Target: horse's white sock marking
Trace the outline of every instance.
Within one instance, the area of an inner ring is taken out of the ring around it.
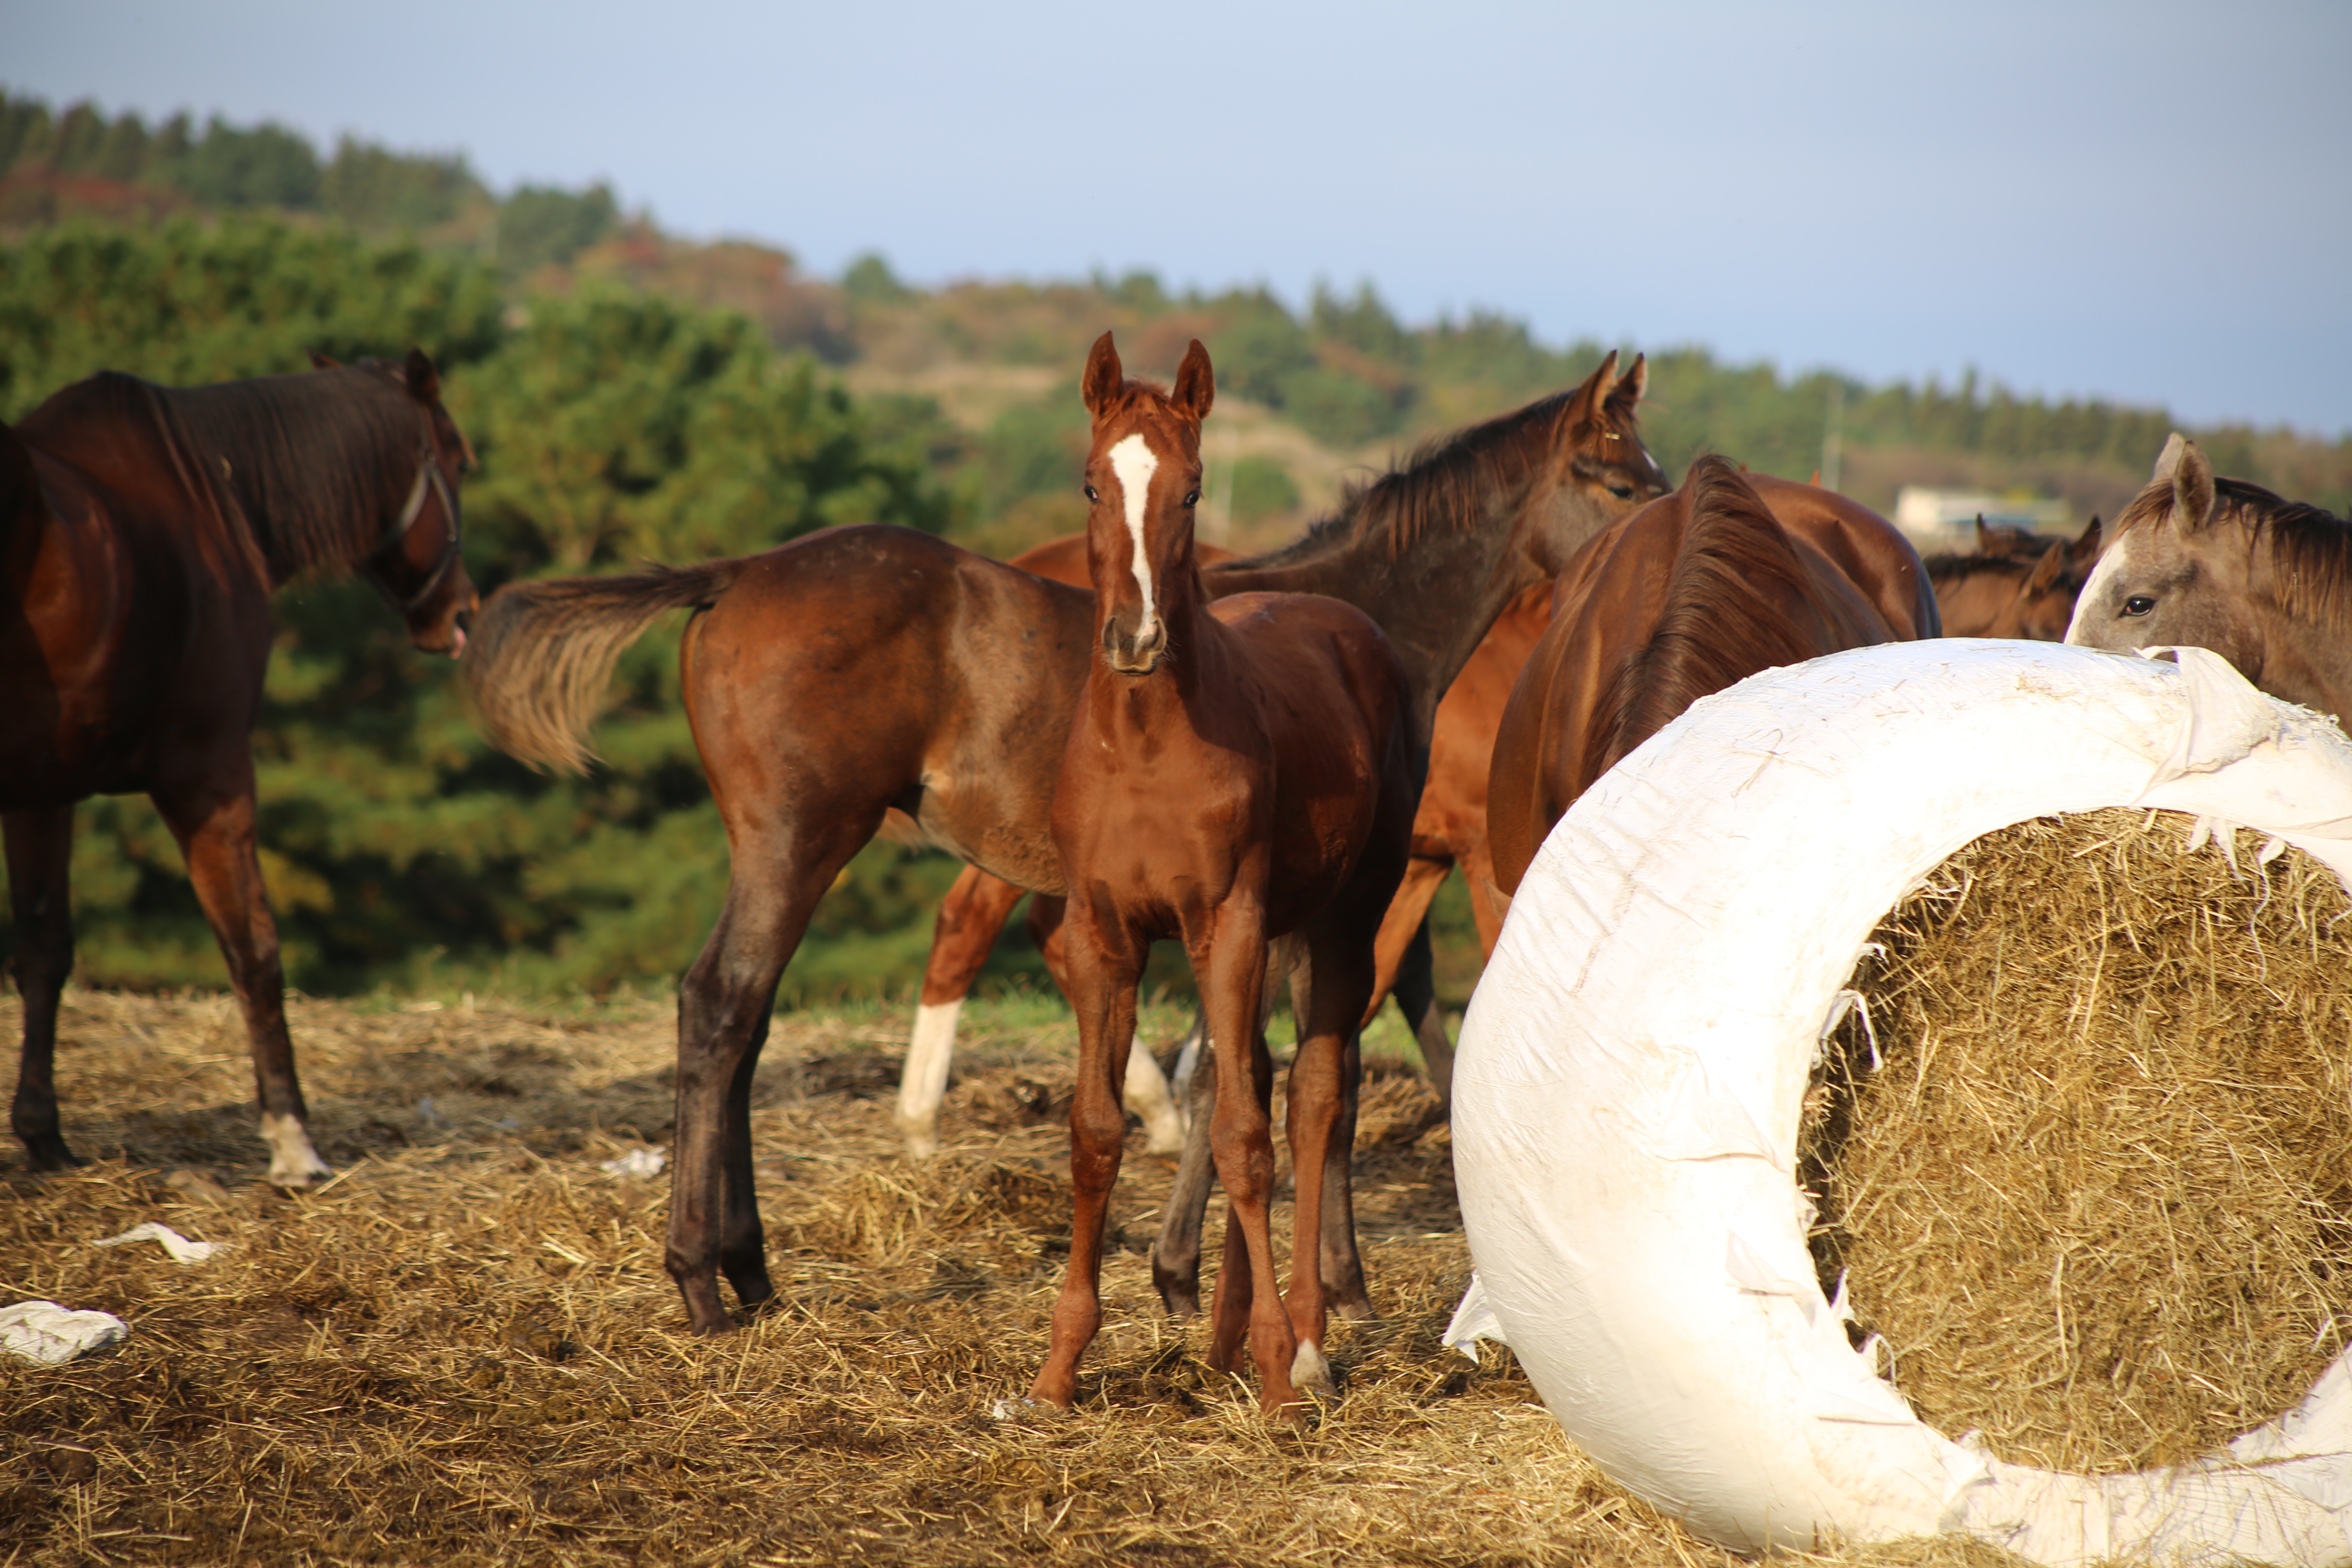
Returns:
[[[1294,1387],[1331,1397],[1338,1392],[1328,1362],[1315,1342],[1303,1340],[1298,1342],[1291,1372],[1291,1380]]]
[[[1138,629],[1138,637],[1148,637],[1156,626],[1156,605],[1150,565],[1145,552],[1144,522],[1150,483],[1160,463],[1141,433],[1130,435],[1114,445],[1108,454],[1114,475],[1121,487],[1125,521],[1132,542],[1131,564],[1143,601],[1142,619]]]
[[[333,1173],[316,1152],[299,1118],[264,1112],[260,1120],[260,1134],[272,1154],[268,1180],[275,1186],[292,1188],[308,1187]]]
[[[904,1067],[898,1120],[910,1153],[921,1157],[937,1152],[937,1119],[947,1082],[962,998],[945,1003],[919,1005]]]
[[[1138,1040],[1131,1045],[1125,1075],[1124,1096],[1128,1106],[1139,1115],[1148,1134],[1147,1152],[1157,1155],[1181,1151],[1184,1141],[1183,1126],[1168,1081],[1151,1053]]]

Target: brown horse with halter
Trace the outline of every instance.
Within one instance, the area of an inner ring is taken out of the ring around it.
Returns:
[[[1465,874],[1483,951],[1490,955],[1501,921],[1486,844],[1488,770],[1496,729],[1514,680],[1550,616],[1550,584],[1533,585],[1507,606],[1455,678],[1436,710],[1427,774],[1413,827],[1412,859],[1376,942],[1377,974],[1366,1025],[1392,994],[1415,1036],[1442,1107],[1449,1097],[1453,1049],[1435,997],[1433,958],[1425,924],[1428,909],[1445,876],[1458,865]],[[958,1015],[1015,905],[1030,896],[1027,928],[1056,984],[1067,994],[1060,936],[1064,910],[1060,897],[1027,890],[968,866],[940,902],[902,1078],[898,1120],[910,1154],[919,1158],[936,1152],[938,1119],[951,1061]],[[1149,1153],[1170,1153],[1182,1146],[1183,1131],[1166,1078],[1150,1052],[1138,1049],[1128,1058],[1126,1104],[1143,1120]],[[1051,580],[1087,585],[1084,534],[1043,543],[1007,563]],[[1233,552],[1195,541],[1196,558],[1204,568],[1233,559]]]
[[[1490,833],[1498,886],[1513,893],[1557,819],[1601,773],[1698,700],[1759,671],[1848,648],[1939,635],[1938,615],[1916,552],[1885,520],[1832,491],[1741,472],[1723,458],[1706,456],[1694,462],[1683,488],[1621,521],[1583,550],[1555,588],[1554,616],[1512,693],[1496,742],[1489,799]]]
[[[751,1081],[782,972],[834,877],[897,808],[926,839],[1015,885],[1058,894],[1065,885],[1047,821],[1055,773],[1094,645],[1093,597],[906,529],[863,526],[828,530],[758,555],[617,576],[510,584],[485,603],[465,667],[486,732],[507,752],[536,763],[579,768],[590,759],[583,737],[620,652],[668,609],[696,609],[680,645],[683,698],[731,848],[730,889],[717,927],[681,984],[677,1126],[667,1263],[698,1331],[730,1327],[716,1280],[721,1270],[747,1307],[772,1298],[753,1184],[749,1119]],[[1423,751],[1439,699],[1501,609],[1527,587],[1555,574],[1582,541],[1667,485],[1637,437],[1641,365],[1619,377],[1614,354],[1583,384],[1459,434],[1421,454],[1411,468],[1349,491],[1340,511],[1285,550],[1204,573],[1211,595],[1258,590],[1328,594],[1370,613],[1399,651],[1411,679],[1407,737]],[[1350,1229],[1326,1223],[1327,1252],[1341,1234],[1346,1257],[1332,1261],[1343,1307],[1362,1300]]]
[[[1319,1265],[1320,1188],[1346,1089],[1346,1058],[1371,993],[1373,937],[1404,867],[1413,808],[1403,666],[1364,612],[1323,595],[1256,593],[1210,600],[1194,557],[1200,430],[1214,396],[1209,355],[1194,340],[1169,392],[1125,377],[1109,332],[1094,344],[1081,385],[1094,424],[1086,475],[1097,644],[1059,771],[1051,820],[1067,885],[1065,950],[1081,1042],[1071,1125],[1075,1211],[1068,1268],[1033,1396],[1066,1407],[1074,1397],[1077,1363],[1100,1324],[1098,1279],[1108,1201],[1120,1164],[1126,1132],[1118,1087],[1134,1035],[1137,988],[1153,940],[1181,939],[1199,984],[1218,1077],[1212,1147],[1231,1209],[1213,1318],[1211,1366],[1237,1371],[1244,1331],[1268,1412],[1294,1404],[1294,1383],[1331,1392],[1321,1348],[1327,1316]],[[1276,1171],[1268,1121],[1273,1068],[1262,1031],[1270,940],[1292,936],[1315,982],[1290,1074],[1287,1121],[1297,1203],[1287,1313],[1276,1294],[1269,1215]]]
[[[1978,547],[1974,553],[1938,553],[1924,562],[1937,601],[1944,636],[2061,641],[2086,573],[2099,552],[2101,523],[2095,516],[2078,539],[2048,538],[2010,527],[1989,527],[1979,516],[1976,525]]]
[[[180,390],[110,372],[65,388],[0,436],[0,805],[17,945],[13,971],[25,1004],[23,1058],[10,1120],[37,1170],[72,1163],[58,1121],[53,1068],[58,1002],[72,958],[68,873],[75,804],[95,794],[148,793],[178,841],[246,1016],[273,1184],[302,1187],[329,1174],[310,1142],[285,1016],[277,934],[257,858],[255,776],[250,744],[271,640],[270,594],[296,575],[356,567],[386,595],[419,649],[457,654],[476,595],[459,556],[458,485],[472,454],[440,403],[437,374],[420,351],[401,365],[362,364]]]
[[[2289,501],[2252,483],[2217,477],[2198,445],[2175,432],[2159,457],[2150,482],[2116,521],[2106,546],[2078,598],[2066,642],[2115,650],[2186,645],[2218,652],[2260,689],[2346,721],[2352,713],[2352,525],[2316,507]]]

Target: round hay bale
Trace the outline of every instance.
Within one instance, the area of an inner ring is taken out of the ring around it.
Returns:
[[[1551,833],[1520,889],[1462,1031],[1453,1138],[1462,1211],[1477,1273],[1450,1334],[1487,1328],[1509,1343],[1554,1415],[1604,1471],[1706,1538],[1742,1552],[1961,1531],[2051,1565],[2131,1557],[2193,1564],[2243,1560],[2352,1568],[2352,1354],[2337,1355],[2295,1408],[2183,1465],[2098,1474],[2018,1464],[1933,1426],[1884,1376],[1878,1342],[1849,1335],[1850,1301],[1824,1290],[1812,1242],[1820,1211],[1799,1187],[1808,1094],[1873,929],[1925,878],[1985,834],[2034,818],[2126,805],[2243,821],[2352,877],[2352,745],[2333,724],[2261,695],[2214,655],[2181,648],[2175,665],[2042,645],[1955,640],[1862,649],[1760,675],[1696,704],[1589,790]],[[2047,1069],[2023,1097],[2049,1118],[2074,1113]],[[1848,1200],[1840,1223],[1861,1224],[1868,1204]]]
[[[2263,840],[2175,813],[2114,809],[2021,824],[1985,836],[1947,861],[1882,925],[1853,984],[1869,1005],[1848,1014],[1809,1096],[1800,1177],[1822,1207],[1811,1238],[1827,1290],[1845,1279],[1854,1334],[1882,1337],[1891,1380],[1927,1424],[1948,1432],[1975,1431],[1999,1458],[2051,1469],[2113,1473],[2189,1461],[2295,1406],[2347,1342],[2352,1258],[2352,926],[2339,926],[2352,906],[2332,871],[2292,847],[2261,861]]]

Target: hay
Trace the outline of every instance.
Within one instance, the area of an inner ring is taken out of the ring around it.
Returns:
[[[569,1012],[454,1005],[367,1009],[297,999],[292,1012],[321,1149],[344,1174],[324,1193],[289,1200],[262,1187],[241,1036],[226,999],[160,1000],[69,993],[60,1068],[69,1132],[92,1166],[53,1180],[0,1167],[0,1300],[38,1296],[119,1312],[133,1329],[121,1351],[58,1371],[0,1362],[0,1563],[1469,1563],[1732,1564],[1622,1491],[1567,1444],[1507,1358],[1477,1370],[1437,1342],[1467,1270],[1444,1128],[1427,1129],[1428,1090],[1391,1070],[1367,1082],[1358,1194],[1379,1323],[1337,1325],[1331,1349],[1346,1385],[1304,1434],[1269,1428],[1249,1387],[1203,1370],[1204,1329],[1160,1315],[1146,1257],[1170,1169],[1131,1154],[1113,1211],[1124,1244],[1106,1263],[1107,1320],[1072,1415],[1009,1408],[1039,1366],[1067,1241],[1067,1016],[974,1003],[940,1161],[901,1161],[889,1101],[906,1022],[903,1009],[778,1018],[758,1083],[752,1131],[782,1307],[727,1340],[694,1340],[660,1264],[667,1183],[604,1175],[600,1162],[668,1134],[671,1007],[648,1002]],[[86,1243],[152,1217],[232,1250],[184,1269],[152,1247],[94,1249]],[[1980,1563],[1967,1547],[1936,1544],[1873,1561]]]
[[[1826,1289],[1845,1271],[1860,1331],[1884,1336],[1895,1381],[1925,1420],[1952,1435],[1974,1428],[2001,1459],[2095,1473],[2184,1461],[2294,1405],[2346,1342],[2352,1247],[2352,1016],[2342,888],[2299,851],[2258,866],[2256,837],[2184,855],[2191,824],[2175,815],[2113,810],[2026,824],[1984,837],[1948,861],[1876,933],[1886,951],[1855,981],[1871,1005],[1843,1026],[1808,1106],[1807,1181],[1822,1202],[1814,1243]],[[1885,1066],[1870,1071],[1871,1033]]]

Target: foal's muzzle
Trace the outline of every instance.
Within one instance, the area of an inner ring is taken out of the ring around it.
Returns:
[[[1139,676],[1151,672],[1160,662],[1166,647],[1165,623],[1157,623],[1148,634],[1137,635],[1113,619],[1106,622],[1102,639],[1107,658],[1112,669],[1122,674]]]

